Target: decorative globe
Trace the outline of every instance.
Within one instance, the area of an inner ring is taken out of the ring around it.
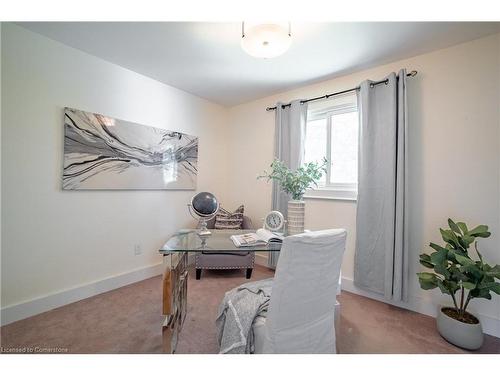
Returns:
[[[219,206],[218,202],[216,198],[212,193],[206,192],[200,192],[192,198],[192,202],[191,202],[193,210],[198,216],[203,217],[208,217],[214,215],[218,210]]]

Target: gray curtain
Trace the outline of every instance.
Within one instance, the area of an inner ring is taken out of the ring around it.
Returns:
[[[358,187],[354,281],[358,287],[383,295],[387,300],[398,301],[407,301],[408,287],[408,267],[407,170],[407,121],[406,70],[401,70],[397,76],[394,72],[389,75],[387,84],[371,85],[371,81],[366,81],[361,84],[359,93],[360,121],[359,157],[358,162]]]
[[[307,103],[301,104],[301,100],[294,100],[289,106],[283,107],[283,103],[278,102],[276,106],[275,117],[275,142],[274,157],[284,162],[289,168],[294,169],[298,168],[302,163],[304,154],[305,126],[307,119]],[[272,191],[272,210],[280,211],[287,218],[287,207],[289,196],[281,191],[277,183],[273,180]],[[280,252],[269,252],[268,261],[268,266],[275,269]]]

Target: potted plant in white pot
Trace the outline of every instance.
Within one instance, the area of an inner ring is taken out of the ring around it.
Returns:
[[[303,199],[306,190],[318,186],[317,183],[326,171],[327,160],[325,157],[321,163],[315,162],[306,163],[295,170],[289,169],[282,161],[275,159],[270,166],[271,172],[265,171],[263,175],[257,178],[267,178],[268,181],[272,180],[276,180],[281,190],[289,195],[291,199],[288,203],[287,226],[289,235],[303,233],[304,229],[305,203]]]
[[[483,342],[483,335],[480,321],[467,310],[471,301],[476,298],[492,299],[490,291],[500,295],[500,283],[494,280],[500,278],[500,265],[491,266],[486,263],[478,250],[477,239],[490,237],[487,225],[480,225],[470,230],[465,223],[448,219],[449,229],[440,229],[442,238],[446,243],[444,247],[430,242],[433,253],[420,255],[420,263],[425,267],[433,270],[435,272],[423,272],[417,273],[421,288],[425,290],[439,288],[443,294],[450,295],[453,301],[453,306],[441,306],[438,311],[437,326],[439,333],[448,341],[463,348],[473,350],[480,348]],[[469,253],[469,249],[472,244],[475,251],[475,260]]]

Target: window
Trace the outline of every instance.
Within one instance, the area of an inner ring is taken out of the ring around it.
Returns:
[[[311,103],[308,113],[308,121],[306,127],[305,152],[305,162],[321,161],[324,156],[328,159],[327,172],[320,182],[318,188],[307,192],[305,196],[311,198],[356,199],[357,193],[358,134],[359,123],[356,95],[348,95],[319,104]]]

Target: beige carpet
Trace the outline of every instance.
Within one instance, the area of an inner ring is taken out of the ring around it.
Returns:
[[[161,353],[161,277],[156,277],[87,299],[2,327],[0,331],[2,348],[27,348],[34,351],[54,351],[76,353]],[[435,319],[352,294],[343,292],[339,299],[342,304],[340,330],[337,334],[338,352],[343,353],[467,353],[443,340],[436,331]],[[188,290],[188,312],[176,353],[217,353],[214,321],[218,305],[226,291],[245,282],[244,271],[230,271],[204,272],[201,280],[195,280],[191,269]],[[500,339],[486,335],[485,343],[478,353],[500,353]],[[257,265],[251,280],[273,277],[272,271]]]

